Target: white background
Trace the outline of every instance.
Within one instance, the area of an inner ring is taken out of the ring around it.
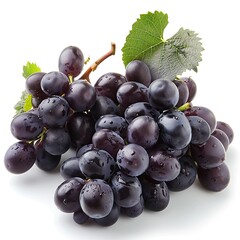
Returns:
[[[93,239],[152,239],[224,239],[233,236],[237,240],[240,236],[239,227],[240,201],[239,116],[239,90],[238,85],[240,64],[239,60],[240,52],[239,44],[240,40],[239,27],[240,18],[238,0],[219,1],[167,0],[91,1],[70,0],[44,1],[9,0],[0,2],[0,69],[1,105],[0,190],[0,239],[32,239],[36,240],[53,238],[58,240]],[[53,193],[62,180],[57,171],[48,175],[34,167],[28,172],[20,176],[11,174],[6,171],[3,162],[4,154],[8,147],[16,141],[11,135],[9,126],[14,112],[13,107],[19,98],[24,87],[24,80],[21,75],[23,66],[27,61],[36,62],[45,72],[57,70],[58,57],[62,49],[69,45],[75,45],[80,47],[86,57],[90,56],[92,62],[108,50],[112,41],[117,44],[117,55],[105,61],[92,76],[92,83],[104,73],[114,71],[124,74],[124,69],[121,59],[121,49],[132,24],[140,14],[157,10],[162,11],[169,14],[169,22],[165,34],[165,38],[171,37],[180,27],[188,28],[198,32],[205,49],[198,73],[190,73],[196,81],[198,86],[198,92],[194,104],[210,108],[215,114],[218,120],[226,121],[232,126],[235,132],[235,138],[227,153],[226,161],[231,173],[231,179],[229,187],[220,193],[214,193],[203,190],[197,182],[188,190],[178,193],[172,193],[170,204],[164,211],[156,213],[146,211],[136,219],[121,218],[114,226],[107,228],[98,227],[94,225],[80,226],[74,223],[70,214],[64,214],[57,209],[53,201]]]

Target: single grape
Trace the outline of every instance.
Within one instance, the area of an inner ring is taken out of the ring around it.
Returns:
[[[35,162],[36,158],[36,155],[35,150],[32,144],[27,142],[21,141],[19,141],[10,146],[6,152],[4,158],[4,162],[6,169],[10,172],[15,174],[19,174],[23,173],[27,171],[32,167]]]
[[[219,129],[215,129],[215,130],[212,134],[212,136],[216,137],[223,145],[225,149],[225,151],[227,151],[229,144],[229,139],[225,132]]]
[[[191,145],[190,149],[192,157],[198,164],[200,167],[205,168],[213,168],[218,166],[222,164],[225,159],[225,151],[224,147],[220,141],[215,137],[214,136],[210,136],[210,137],[204,144],[198,145]]]
[[[224,132],[225,132],[229,139],[229,144],[233,141],[234,135],[233,129],[232,129],[230,125],[226,123],[221,121],[217,121],[217,125],[216,128],[222,130]]]
[[[60,173],[62,177],[66,180],[70,178],[76,177],[85,178],[85,176],[81,171],[79,165],[79,158],[77,157],[70,157],[62,162],[60,169]]]
[[[151,81],[151,75],[150,71],[148,67],[143,61],[138,60],[134,60],[130,62],[129,62],[127,66],[126,67],[126,77],[128,81],[138,82],[143,84],[148,87],[150,85]]]
[[[113,131],[120,135],[123,138],[125,138],[127,133],[127,129],[128,125],[126,121],[123,117],[112,114],[107,114],[102,116],[96,121],[95,126],[95,130],[98,131],[101,129],[108,129]]]
[[[178,110],[174,109],[170,109],[170,110],[165,111],[159,116],[158,120],[158,124],[160,131],[160,137],[159,137],[163,142],[164,143],[171,148],[176,149],[182,149],[184,148],[190,143],[192,135],[191,127],[189,122],[187,118],[183,113]]]
[[[176,178],[171,181],[166,182],[169,189],[169,190],[174,191],[182,191],[190,187],[194,182],[196,178],[197,173],[197,169],[196,165],[194,161],[191,157],[186,155],[182,157],[178,160],[181,166],[181,170],[179,174]]]
[[[94,146],[95,147],[106,151],[114,158],[116,158],[117,152],[121,149],[122,149],[125,144],[124,141],[121,136],[114,132],[114,131],[107,129],[102,129],[96,132],[95,132],[92,138],[92,142]]]
[[[144,85],[140,83],[136,82],[125,82],[118,88],[117,93],[117,99],[120,104],[124,107],[126,108],[130,105],[141,101],[148,102],[148,88]]]
[[[74,177],[66,180],[59,185],[56,190],[54,196],[54,201],[57,207],[62,211],[68,213],[72,213],[77,211],[80,209],[80,205],[79,198],[80,192],[84,186],[85,182],[82,178],[76,177]]]
[[[70,147],[71,143],[71,140],[69,135],[68,132],[63,129],[59,128],[55,128],[51,129],[48,129],[45,134],[43,140],[43,146],[46,151],[53,155],[61,155],[67,151]]]
[[[179,99],[176,105],[176,107],[180,107],[181,106],[187,102],[189,96],[189,92],[188,88],[186,84],[183,80],[173,80],[173,83],[177,86],[179,93]]]
[[[135,143],[147,149],[148,148],[152,147],[158,141],[159,133],[159,129],[157,124],[152,117],[146,116],[140,116],[136,118],[129,124],[127,131],[127,138],[129,143]]]
[[[68,118],[67,123],[67,127],[73,146],[74,146],[78,148],[81,146],[91,143],[92,137],[95,132],[94,122],[90,114],[75,112]]]
[[[175,158],[166,154],[160,150],[156,149],[152,149],[148,154],[149,154],[149,165],[146,171],[146,174],[151,178],[157,181],[170,181],[174,179],[179,175],[181,168],[179,161]]]
[[[216,124],[217,124],[215,116],[213,112],[209,109],[205,107],[194,106],[189,109],[188,109],[183,113],[187,116],[198,116],[202,118],[208,123],[211,130],[211,134],[216,128]]]
[[[211,134],[211,130],[209,125],[203,118],[196,116],[188,116],[187,118],[190,124],[192,130],[192,134],[191,143],[194,144],[202,144],[208,140]]]
[[[68,76],[77,77],[81,72],[83,68],[84,64],[84,57],[82,52],[78,47],[74,46],[68,46],[62,51],[59,57],[58,64],[59,71],[63,73]]]
[[[135,177],[129,176],[119,171],[114,174],[111,180],[111,186],[114,194],[115,200],[115,202],[119,205],[117,206],[128,208],[128,207],[132,207],[137,204],[140,200],[141,195],[142,193],[142,189],[141,184],[138,179],[139,178]]]
[[[89,216],[86,215],[81,208],[80,209],[73,213],[73,220],[78,224],[83,224],[85,223],[90,219]]]
[[[117,105],[109,98],[104,96],[97,96],[96,101],[92,108],[91,109],[91,114],[94,120],[97,121],[102,115],[111,114],[119,115],[119,109]]]
[[[112,209],[108,215],[102,218],[93,219],[96,223],[102,226],[103,226],[107,227],[112,225],[116,223],[120,216],[120,209],[118,205],[114,203]]]
[[[116,165],[115,161],[111,155],[107,152],[103,150],[97,150],[93,149],[88,151],[82,155],[79,159],[79,166],[81,171],[85,176],[85,177],[93,179],[99,179],[108,180],[115,170],[115,165]]]
[[[95,89],[98,96],[105,96],[109,98],[117,104],[118,104],[117,97],[116,98],[117,91],[120,86],[127,81],[125,77],[122,75],[117,73],[111,72],[110,72],[101,76],[96,82],[94,86]]]
[[[144,173],[147,168],[148,168],[149,162],[149,157],[147,152],[142,146],[135,144],[128,144],[118,151],[117,156],[116,158],[119,169],[124,173],[130,176],[138,176]]]
[[[44,75],[41,80],[41,88],[46,95],[50,96],[54,95],[58,95],[60,96],[62,95],[68,90],[69,86],[69,80],[67,76],[61,72],[55,71],[51,72],[50,72]]]
[[[149,102],[151,106],[159,110],[164,110],[172,108],[178,103],[179,99],[179,92],[177,87],[173,82],[169,80],[157,79],[152,82],[149,87],[148,96]]]
[[[133,104],[132,104],[126,108],[125,113],[124,111],[124,116],[126,120],[129,124],[133,121],[132,120],[140,116],[149,116],[153,118],[156,121],[160,114],[160,113],[147,102],[138,102]]]
[[[114,197],[113,192],[110,186],[103,180],[98,179],[88,180],[87,182],[82,189],[80,193],[80,204],[82,209],[85,214],[92,218],[97,219],[105,217],[110,213],[113,207],[114,201]]]
[[[94,87],[89,83],[85,80],[79,80],[75,81],[69,85],[69,88],[65,95],[65,98],[69,104],[72,109],[78,112],[81,112],[86,111],[91,109],[95,103],[96,99],[96,93]]]
[[[221,191],[226,188],[229,183],[230,179],[230,175],[229,170],[226,164],[224,163],[222,163],[222,164],[216,167],[210,169],[206,169],[199,167],[198,168],[198,177],[199,181],[204,188],[211,191],[217,192]]]
[[[194,80],[190,77],[184,77],[180,78],[180,80],[185,82],[187,86],[189,91],[189,95],[187,101],[187,102],[191,102],[194,98],[196,94],[197,90],[197,86]]]
[[[69,106],[67,101],[62,97],[58,96],[54,96],[46,99],[42,101],[38,108],[38,114],[44,125],[48,128],[54,128],[63,127],[65,124],[68,118],[69,112]]]
[[[61,157],[61,155],[52,155],[46,151],[43,147],[43,143],[39,140],[36,142],[35,142],[34,146],[36,153],[36,161],[35,163],[41,170],[46,171],[51,171],[55,169],[59,164]]]
[[[35,140],[43,130],[43,124],[42,122],[37,115],[29,112],[24,112],[26,113],[22,113],[14,117],[11,123],[11,132],[15,138],[19,139],[20,140],[24,140],[28,141]]]
[[[168,205],[170,200],[170,196],[168,188],[166,183],[153,180],[148,177],[144,175],[140,178],[140,180],[142,185],[142,189],[144,201],[144,206],[148,209],[152,211],[161,211],[165,209]]]
[[[47,98],[47,95],[42,91],[41,86],[41,81],[43,77],[46,73],[42,72],[38,72],[29,76],[26,80],[26,91],[30,94],[35,98],[43,99]]]

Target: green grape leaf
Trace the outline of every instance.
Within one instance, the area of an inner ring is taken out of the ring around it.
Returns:
[[[36,63],[33,63],[27,62],[26,65],[23,66],[23,71],[22,75],[25,79],[29,77],[30,75],[34,73],[39,72],[41,71],[40,67],[38,67]]]
[[[24,112],[26,112],[30,110],[31,108],[32,110],[32,104],[31,99],[32,101],[32,95],[28,93],[25,91],[23,91],[21,97],[21,99],[16,103],[18,104],[15,104],[14,108],[16,111],[16,115],[18,115]]]
[[[126,66],[129,62],[137,59],[145,62],[149,66],[153,80],[154,79],[162,78],[172,80],[178,75],[181,75],[184,71],[189,70],[197,71],[198,64],[202,60],[201,55],[203,48],[197,33],[187,29],[180,28],[176,34],[167,40],[164,40],[163,36],[163,32],[168,23],[168,19],[167,15],[156,11],[153,13],[148,13],[140,16],[140,18],[133,24],[132,29],[127,37],[123,49],[122,47],[123,57],[123,61]]]

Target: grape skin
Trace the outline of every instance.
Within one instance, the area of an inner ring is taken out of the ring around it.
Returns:
[[[68,76],[77,77],[81,72],[83,68],[84,64],[84,57],[82,52],[78,47],[74,46],[69,46],[62,50],[62,51],[59,57],[58,64],[59,71],[67,75]]]
[[[103,180],[98,179],[94,179],[88,181],[81,190],[79,200],[80,198],[80,205],[84,213],[90,217],[95,219],[99,219],[107,216],[111,211],[113,207],[114,201],[113,191],[112,190],[110,186]]]
[[[10,146],[6,152],[4,158],[4,163],[7,170],[12,173],[17,174],[21,174],[27,171],[32,167],[36,160],[36,157],[35,150],[32,144],[23,141],[19,141]]]

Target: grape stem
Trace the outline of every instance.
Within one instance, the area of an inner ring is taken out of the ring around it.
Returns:
[[[192,107],[192,103],[188,102],[182,105],[183,106],[178,107],[178,110],[183,112],[191,108]]]
[[[80,78],[80,79],[84,79],[87,80],[90,84],[90,78],[89,80],[90,73],[96,70],[99,64],[109,57],[113,55],[115,55],[116,46],[115,43],[111,43],[111,49],[91,65]]]

